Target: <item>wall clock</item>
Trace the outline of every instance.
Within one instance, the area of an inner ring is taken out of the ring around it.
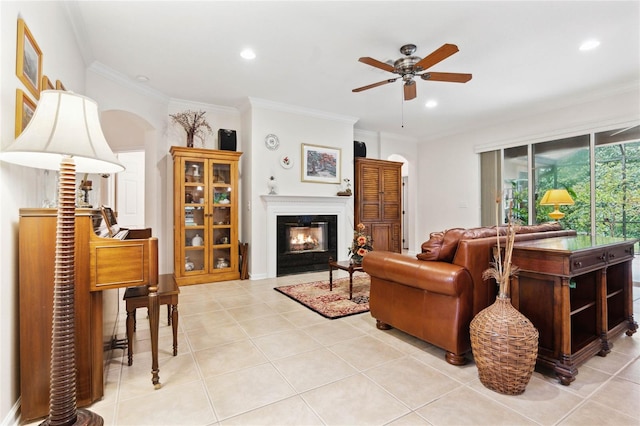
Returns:
[[[274,134],[268,134],[265,138],[265,144],[268,149],[273,150],[277,150],[279,146],[279,141],[278,137]]]

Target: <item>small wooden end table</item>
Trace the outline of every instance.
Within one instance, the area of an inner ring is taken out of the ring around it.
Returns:
[[[335,261],[330,256],[329,261],[329,271],[330,291],[332,291],[333,281],[333,275],[332,273],[333,269],[338,269],[346,271],[349,273],[349,300],[353,299],[352,298],[353,282],[353,272],[365,272],[361,264],[355,264],[348,261]]]

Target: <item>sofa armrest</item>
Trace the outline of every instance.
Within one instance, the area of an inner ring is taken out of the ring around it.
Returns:
[[[384,251],[372,251],[363,258],[363,270],[372,277],[394,282],[432,292],[456,297],[467,291],[471,291],[472,283],[470,275],[464,267],[440,261],[424,261],[397,253]]]

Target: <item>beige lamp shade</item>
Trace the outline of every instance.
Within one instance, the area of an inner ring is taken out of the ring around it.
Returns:
[[[549,214],[552,219],[556,220],[560,219],[566,215],[559,211],[559,205],[572,205],[575,203],[566,189],[551,189],[546,192],[540,202],[540,205],[550,205],[554,206],[554,211]]]
[[[88,173],[116,173],[125,169],[110,148],[103,134],[99,119],[98,108],[96,102],[86,97],[71,92],[54,90],[41,91],[40,99],[34,114],[26,128],[14,142],[0,153],[0,160],[29,167],[54,170],[59,170],[61,159],[65,156],[73,157],[77,172]]]

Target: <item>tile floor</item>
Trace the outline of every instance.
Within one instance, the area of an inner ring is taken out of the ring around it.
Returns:
[[[179,310],[179,355],[171,357],[171,328],[163,321],[160,332],[160,376],[162,388],[154,391],[151,383],[148,323],[140,311],[133,367],[127,367],[125,351],[116,350],[108,369],[104,399],[88,408],[104,417],[105,425],[424,425],[586,425],[597,424],[640,425],[640,333],[630,337],[623,335],[615,340],[612,352],[606,358],[594,357],[580,367],[576,381],[569,387],[560,385],[552,376],[536,371],[523,395],[505,396],[488,390],[479,382],[473,361],[460,368],[445,363],[443,351],[395,330],[379,331],[369,313],[329,321],[273,290],[275,286],[327,278],[326,271],[274,279],[237,281],[181,287]],[[634,311],[640,313],[640,287],[634,287]],[[122,308],[121,332],[124,336],[124,312]]]

